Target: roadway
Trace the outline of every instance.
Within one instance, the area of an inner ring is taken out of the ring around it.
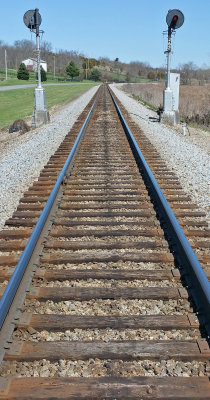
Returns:
[[[3,86],[0,86],[0,91],[14,90],[18,89],[22,89],[27,88],[34,87],[38,86],[35,84],[26,84],[24,85]],[[43,84],[43,86],[48,86],[65,85],[69,85],[82,84],[82,85],[86,84],[90,84],[91,83],[73,82],[71,83],[51,83]]]

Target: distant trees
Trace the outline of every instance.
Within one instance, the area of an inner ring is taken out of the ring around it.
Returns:
[[[99,81],[101,80],[101,71],[99,69],[95,68],[94,67],[91,71],[90,76],[90,80]]]
[[[23,63],[22,62],[19,66],[17,73],[17,78],[20,80],[29,80],[29,72],[26,68],[25,64]]]
[[[187,85],[191,84],[191,82],[195,75],[195,72],[197,69],[196,65],[191,61],[192,62],[190,62],[183,64],[180,65],[181,73],[181,83],[185,85]]]
[[[48,63],[49,69],[52,71],[54,68],[54,59],[55,61],[55,72],[58,73],[64,74],[66,71],[66,67],[69,63],[69,60],[73,61],[78,67],[78,68],[82,68],[82,63],[81,56],[78,52],[74,51],[70,51],[59,49],[53,56],[49,54],[48,59],[46,56],[45,59]]]
[[[95,67],[100,65],[100,61],[94,58],[89,58],[82,56],[80,58],[82,62],[82,67],[84,72],[84,76],[85,78],[89,78],[90,72],[91,69]]]
[[[99,66],[100,65],[100,61],[95,59],[96,58],[88,58],[87,61],[88,59],[88,64],[90,69],[94,68],[95,66]]]
[[[141,76],[147,76],[148,71],[151,69],[150,65],[147,63],[145,62],[133,61],[126,65],[126,68],[124,67],[125,70],[129,72],[130,76],[135,77],[140,76],[139,73],[140,70],[141,72]]]
[[[112,81],[111,80],[111,76],[110,72],[106,71],[102,72],[102,74],[101,81],[106,82]]]
[[[47,81],[47,77],[46,72],[42,66],[43,65],[40,66],[41,80],[42,82]],[[36,73],[36,79],[38,79],[38,73]]]
[[[151,80],[154,80],[156,77],[156,75],[154,71],[149,71],[147,75],[147,78]]]
[[[82,56],[81,55],[82,66],[84,74],[84,78],[88,79],[89,75],[89,59]]]
[[[166,78],[165,77],[165,72],[161,71],[157,72],[157,78],[158,80]]]
[[[72,81],[74,77],[79,76],[80,72],[79,68],[77,66],[74,62],[75,61],[71,61],[66,68],[66,72],[68,76],[69,75],[71,77]]]
[[[139,80],[138,77],[147,78],[149,73],[152,72],[153,76],[149,75],[150,79],[154,79],[160,80],[165,78],[165,67],[153,68],[147,62],[133,61],[129,63],[124,63],[120,61],[119,57],[114,57],[112,60],[107,57],[101,57],[98,59],[87,57],[77,51],[71,50],[59,49],[53,52],[52,44],[46,41],[42,41],[41,46],[41,59],[47,62],[49,72],[62,75],[61,80],[66,73],[66,68],[69,64],[70,59],[75,64],[77,68],[73,75],[69,75],[73,80],[75,76],[79,76],[79,69],[88,79],[92,69],[98,68],[101,71],[103,80],[107,80],[108,75],[110,81],[114,80],[123,81],[129,76],[132,81]],[[19,65],[27,58],[35,58],[35,42],[30,40],[22,39],[24,40],[16,40],[13,45],[9,45],[0,39],[0,68],[4,70],[5,68],[5,50],[6,50],[7,57],[8,76],[16,75],[16,71],[9,71],[13,69],[17,70]],[[189,62],[178,67],[172,71],[181,73],[181,83],[189,85],[195,83],[203,85],[210,81],[210,67],[206,65],[199,69],[193,62]]]
[[[7,52],[8,54],[8,58],[9,68],[18,68],[16,67],[26,59],[30,57],[34,57],[35,44],[32,41],[28,40],[18,40],[14,42],[14,46],[8,46]]]

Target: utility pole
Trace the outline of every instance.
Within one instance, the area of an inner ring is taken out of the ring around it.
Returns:
[[[8,74],[7,65],[7,52],[5,48],[5,80],[7,81]]]
[[[54,81],[55,79],[55,54],[53,55],[54,59]]]
[[[88,77],[89,65],[89,58],[84,59],[85,61],[85,73],[86,81]]]
[[[87,80],[88,66],[87,61],[86,64],[86,80]]]
[[[32,117],[32,127],[36,127],[44,123],[49,122],[49,114],[46,108],[45,90],[42,86],[41,81],[40,58],[40,32],[44,31],[40,31],[39,27],[42,21],[41,16],[39,13],[39,9],[36,8],[35,10],[30,10],[25,13],[23,19],[25,24],[32,32],[36,34],[36,44],[37,64],[37,68],[38,82],[34,92],[34,111]]]

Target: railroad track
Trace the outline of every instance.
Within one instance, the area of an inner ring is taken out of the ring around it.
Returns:
[[[187,244],[181,249],[180,242],[183,238],[172,217],[169,221],[165,215],[167,205],[159,205],[160,194],[155,191],[153,178],[147,170],[144,161],[139,160],[139,151],[126,130],[126,125],[106,86],[99,88],[99,93],[86,108],[68,135],[42,171],[38,180],[26,192],[13,216],[6,223],[5,229],[0,232],[0,243],[1,319],[2,326],[0,338],[2,359],[0,385],[0,399],[204,399],[209,399],[209,316],[208,281],[191,249]],[[180,185],[175,174],[167,168],[154,149],[120,104],[121,110],[160,186],[209,278],[209,232],[205,217],[192,203]],[[80,134],[79,149],[74,143],[80,130]],[[48,199],[52,190],[57,200]],[[4,287],[12,276],[5,292]],[[69,162],[63,167],[67,157]],[[14,268],[20,259],[14,274]]]

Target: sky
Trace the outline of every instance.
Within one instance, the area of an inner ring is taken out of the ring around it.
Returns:
[[[167,35],[163,36],[163,31],[167,29],[166,16],[169,9],[179,9],[183,12],[185,19],[183,26],[176,31],[176,35],[172,40],[172,68],[191,61],[199,67],[210,67],[210,0],[85,0],[10,0],[1,4],[0,40],[2,40],[7,44],[12,45],[15,40],[31,39],[35,41],[35,35],[23,24],[23,15],[27,10],[38,8],[42,18],[42,23],[40,28],[44,30],[43,40],[51,43],[53,51],[61,49],[78,51],[88,57],[107,57],[113,60],[118,57],[121,62],[139,61],[148,63],[153,67],[165,67],[166,57],[164,53],[167,47]]]

